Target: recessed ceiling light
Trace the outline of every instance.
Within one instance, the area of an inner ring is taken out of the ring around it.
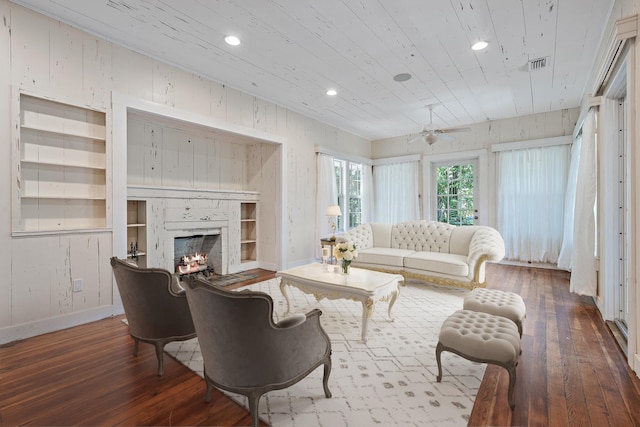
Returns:
[[[229,35],[224,38],[224,39],[227,44],[234,46],[240,45],[241,43],[240,39],[237,36]]]
[[[479,41],[475,43],[470,47],[474,50],[480,50],[485,49],[488,45],[489,44],[485,41]]]
[[[398,82],[402,82],[407,81],[412,78],[412,75],[408,73],[402,73],[395,75],[393,78],[394,81]]]
[[[337,95],[337,91],[334,89],[329,89],[328,91],[327,89],[326,95],[331,96],[335,96]]]

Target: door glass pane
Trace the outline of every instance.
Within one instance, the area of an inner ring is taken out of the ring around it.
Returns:
[[[438,166],[436,172],[437,200],[437,219],[441,222],[446,222],[455,225],[473,225],[474,221],[474,200],[473,196],[474,192],[474,171],[473,164],[465,164],[461,165],[456,165]]]

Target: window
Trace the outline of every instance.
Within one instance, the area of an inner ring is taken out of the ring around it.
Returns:
[[[465,164],[437,166],[436,171],[437,201],[437,220],[454,225],[474,225],[474,164]]]
[[[362,223],[362,197],[363,193],[362,182],[362,178],[363,168],[362,164],[352,162],[344,160],[334,159],[334,165],[336,180],[336,184],[338,199],[337,203],[340,207],[343,215],[337,219],[337,229],[344,231],[356,227]]]

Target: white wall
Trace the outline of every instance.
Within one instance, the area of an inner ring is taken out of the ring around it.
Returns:
[[[286,214],[285,261],[289,266],[313,260],[316,244],[310,218],[315,218],[315,145],[328,146],[340,151],[365,157],[371,156],[369,142],[276,105],[157,61],[93,36],[4,0],[0,0],[0,12],[5,22],[0,28],[0,106],[0,140],[2,144],[0,178],[4,184],[0,187],[0,270],[5,272],[5,280],[0,281],[0,343],[38,334],[106,316],[111,313],[113,286],[108,260],[113,252],[111,232],[21,237],[11,237],[11,142],[10,117],[15,106],[10,101],[13,87],[111,112],[111,93],[122,94],[284,137],[287,141],[284,157]],[[271,149],[250,150],[250,162],[276,163]],[[71,279],[83,277],[84,292],[71,293]],[[260,175],[246,177],[248,187],[260,188]],[[275,251],[279,248],[262,247],[261,251]],[[274,212],[261,212],[273,216]]]
[[[372,142],[372,157],[376,159],[413,154],[423,154],[427,161],[431,156],[441,159],[448,154],[456,155],[465,152],[475,152],[486,149],[488,168],[486,180],[487,188],[483,189],[487,198],[487,218],[486,224],[496,227],[496,198],[495,153],[490,152],[492,144],[539,139],[572,135],[579,113],[579,108],[574,108],[507,119],[491,121],[469,126],[472,132],[458,133],[452,134],[454,139],[450,141],[442,139],[430,146],[421,142],[407,143],[412,137],[406,136],[380,140]],[[424,190],[420,194],[426,194]]]

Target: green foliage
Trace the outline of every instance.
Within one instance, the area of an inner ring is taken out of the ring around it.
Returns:
[[[455,225],[472,225],[474,220],[473,191],[473,185],[474,181],[473,174],[473,165],[466,165],[444,166],[437,168],[437,220]]]

